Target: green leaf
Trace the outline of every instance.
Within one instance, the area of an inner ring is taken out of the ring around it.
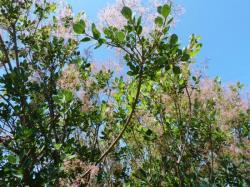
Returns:
[[[101,34],[96,27],[96,26],[93,22],[92,24],[92,30],[93,36],[95,39],[99,39],[101,36]]]
[[[160,28],[163,24],[163,19],[160,17],[156,17],[155,20],[155,24],[159,26]]]
[[[137,26],[140,26],[142,21],[142,16],[140,16],[137,21]]]
[[[181,58],[181,61],[188,61],[190,58],[189,54],[185,53],[184,53]]]
[[[178,36],[175,34],[173,34],[170,39],[170,43],[173,45],[177,43],[178,41]]]
[[[117,40],[121,43],[124,42],[125,36],[124,32],[120,31],[119,30],[116,34],[116,36]]]
[[[173,66],[173,70],[174,74],[180,74],[181,72],[181,71],[180,67],[176,66]]]
[[[164,28],[163,31],[164,34],[167,34],[168,30],[169,32],[170,27],[168,26]]]
[[[104,30],[104,34],[109,38],[113,37],[112,36],[112,32],[110,28],[105,28]]]
[[[63,90],[58,93],[58,98],[60,102],[64,103],[64,104],[72,101],[73,97],[74,97],[72,92],[69,90]]]
[[[121,12],[124,17],[129,20],[132,18],[132,11],[129,7],[125,6],[124,6]]]
[[[151,141],[155,139],[156,137],[156,136],[152,130],[150,129],[148,129],[145,131],[144,140]]]
[[[172,16],[172,18],[168,20],[167,24],[168,24],[169,26],[170,22],[171,24],[174,18]]]
[[[61,150],[60,149],[62,146],[62,144],[54,144],[54,148],[57,150]]]
[[[190,54],[191,59],[192,58],[196,56],[200,51],[202,47],[202,44],[197,44],[196,49],[194,49]]]
[[[57,9],[57,7],[56,3],[52,3],[49,5],[49,9],[53,12]]]
[[[16,156],[12,155],[9,155],[7,158],[10,163],[12,164],[16,164],[17,158],[16,160]]]
[[[132,76],[134,76],[134,72],[130,71],[129,72],[128,70],[127,75]]]
[[[23,128],[23,135],[26,139],[27,138],[31,136],[33,132],[32,133],[32,129],[27,128]]]
[[[163,7],[161,9],[161,15],[165,18],[169,16],[171,9],[172,8],[168,5],[167,4],[163,5]]]
[[[197,78],[194,76],[192,76],[193,81],[197,81]]]
[[[98,43],[94,48],[95,49],[97,49],[101,47],[102,45],[103,44],[99,42],[101,40],[98,40]]]
[[[70,160],[76,157],[76,155],[68,154],[66,154],[66,159],[69,160]]]
[[[87,42],[91,40],[89,37],[86,37],[82,39],[81,42]]]
[[[169,64],[168,64],[166,65],[165,66],[165,70],[167,71],[171,69],[169,68],[171,68]]]
[[[160,15],[161,14],[162,6],[158,6],[160,7],[157,7],[157,11]]]
[[[85,24],[84,20],[81,20],[79,21],[73,25],[73,29],[75,33],[80,34],[84,34],[85,33],[86,23]]]
[[[139,168],[134,175],[136,176],[134,177],[138,177],[136,178],[147,180],[147,176],[148,176],[147,172],[141,168]]]
[[[148,136],[149,136],[154,132],[150,129],[147,129],[146,134]]]
[[[140,35],[141,34],[143,29],[141,25],[139,27],[138,25],[137,34]]]
[[[106,40],[102,38],[98,40],[99,45],[101,45],[106,42]]]
[[[23,178],[23,170],[21,169],[17,169],[15,173],[13,173],[14,176],[21,179]]]

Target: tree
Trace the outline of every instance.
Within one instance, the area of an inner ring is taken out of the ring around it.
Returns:
[[[102,186],[106,185],[111,186],[210,186],[217,185],[246,186],[250,183],[249,174],[249,111],[239,93],[242,85],[231,86],[229,91],[225,90],[218,79],[213,81],[204,79],[200,76],[192,73],[191,65],[202,46],[199,42],[200,38],[193,34],[187,47],[181,47],[177,34],[171,34],[171,25],[174,20],[174,3],[163,4],[157,7],[157,15],[152,19],[146,19],[155,14],[142,9],[138,1],[135,6],[129,1],[123,2],[117,1],[112,10],[120,10],[119,24],[107,19],[107,25],[98,26],[94,23],[90,24],[81,13],[74,17],[68,4],[61,7],[56,3],[45,0],[40,1],[22,0],[17,1],[1,0],[0,5],[0,24],[2,31],[0,38],[0,57],[2,68],[0,79],[1,86],[0,137],[0,185],[5,186]],[[90,42],[97,51],[99,47],[110,47],[120,51],[126,65],[126,74],[117,75],[112,68],[105,68],[95,71],[87,56],[80,52],[80,44]],[[146,18],[133,12],[144,11]]]

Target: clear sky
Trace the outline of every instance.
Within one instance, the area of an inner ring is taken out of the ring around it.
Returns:
[[[250,8],[250,0],[181,0],[176,0],[176,2],[185,8],[185,13],[180,18],[174,30],[179,36],[183,44],[187,44],[187,40],[192,33],[202,36],[203,47],[201,52],[198,57],[198,62],[202,62],[206,61],[208,65],[207,74],[212,77],[219,75],[224,83],[230,83],[240,81],[250,87]],[[97,12],[106,5],[115,1],[116,0],[67,0],[72,6],[75,13],[84,10],[93,22],[96,18]]]

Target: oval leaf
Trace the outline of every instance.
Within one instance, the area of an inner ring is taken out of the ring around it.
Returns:
[[[160,27],[163,25],[163,19],[160,17],[156,17],[155,20],[155,24]]]
[[[74,24],[73,27],[74,32],[78,34],[82,34],[85,33],[86,22],[85,24],[84,20],[80,20],[80,21]]]
[[[121,31],[120,31],[116,33],[116,37],[119,42],[122,43],[123,42],[125,38],[125,34]]]
[[[166,4],[162,6],[161,11],[161,15],[165,18],[169,16],[171,9],[169,5]]]
[[[129,20],[130,19],[132,18],[132,11],[129,7],[125,6],[124,6],[121,12],[124,17]]]
[[[101,34],[96,27],[96,26],[93,22],[92,26],[92,30],[93,36],[95,39],[99,39],[101,35]]]

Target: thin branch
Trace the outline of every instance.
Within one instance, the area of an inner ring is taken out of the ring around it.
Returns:
[[[188,97],[189,107],[189,124],[191,122],[192,112],[192,107],[191,96],[188,90],[187,86],[186,85],[185,90],[186,92]]]
[[[13,36],[14,48],[15,55],[16,61],[16,65],[18,69],[20,65],[18,51],[17,40],[16,31],[16,27],[14,24],[12,27],[13,31],[13,35],[12,38]]]
[[[188,126],[187,124],[188,128],[187,133],[188,136],[187,137],[189,136],[189,129],[192,117],[192,107],[191,96],[188,90],[187,86],[186,85],[185,90],[186,91],[188,98],[189,112]],[[186,148],[186,144],[184,144],[180,155],[177,162],[179,164],[181,160],[183,155]]]
[[[131,112],[126,121],[124,127],[120,133],[111,144],[101,156],[96,162],[95,165],[96,165],[102,161],[110,152],[122,137],[123,135],[130,123],[136,108],[138,102],[141,89],[142,81],[143,80],[142,78],[143,72],[141,68],[139,75],[139,80],[137,90],[136,96],[132,105],[132,109]],[[91,170],[90,168],[88,171],[87,170],[83,176],[84,178]]]

